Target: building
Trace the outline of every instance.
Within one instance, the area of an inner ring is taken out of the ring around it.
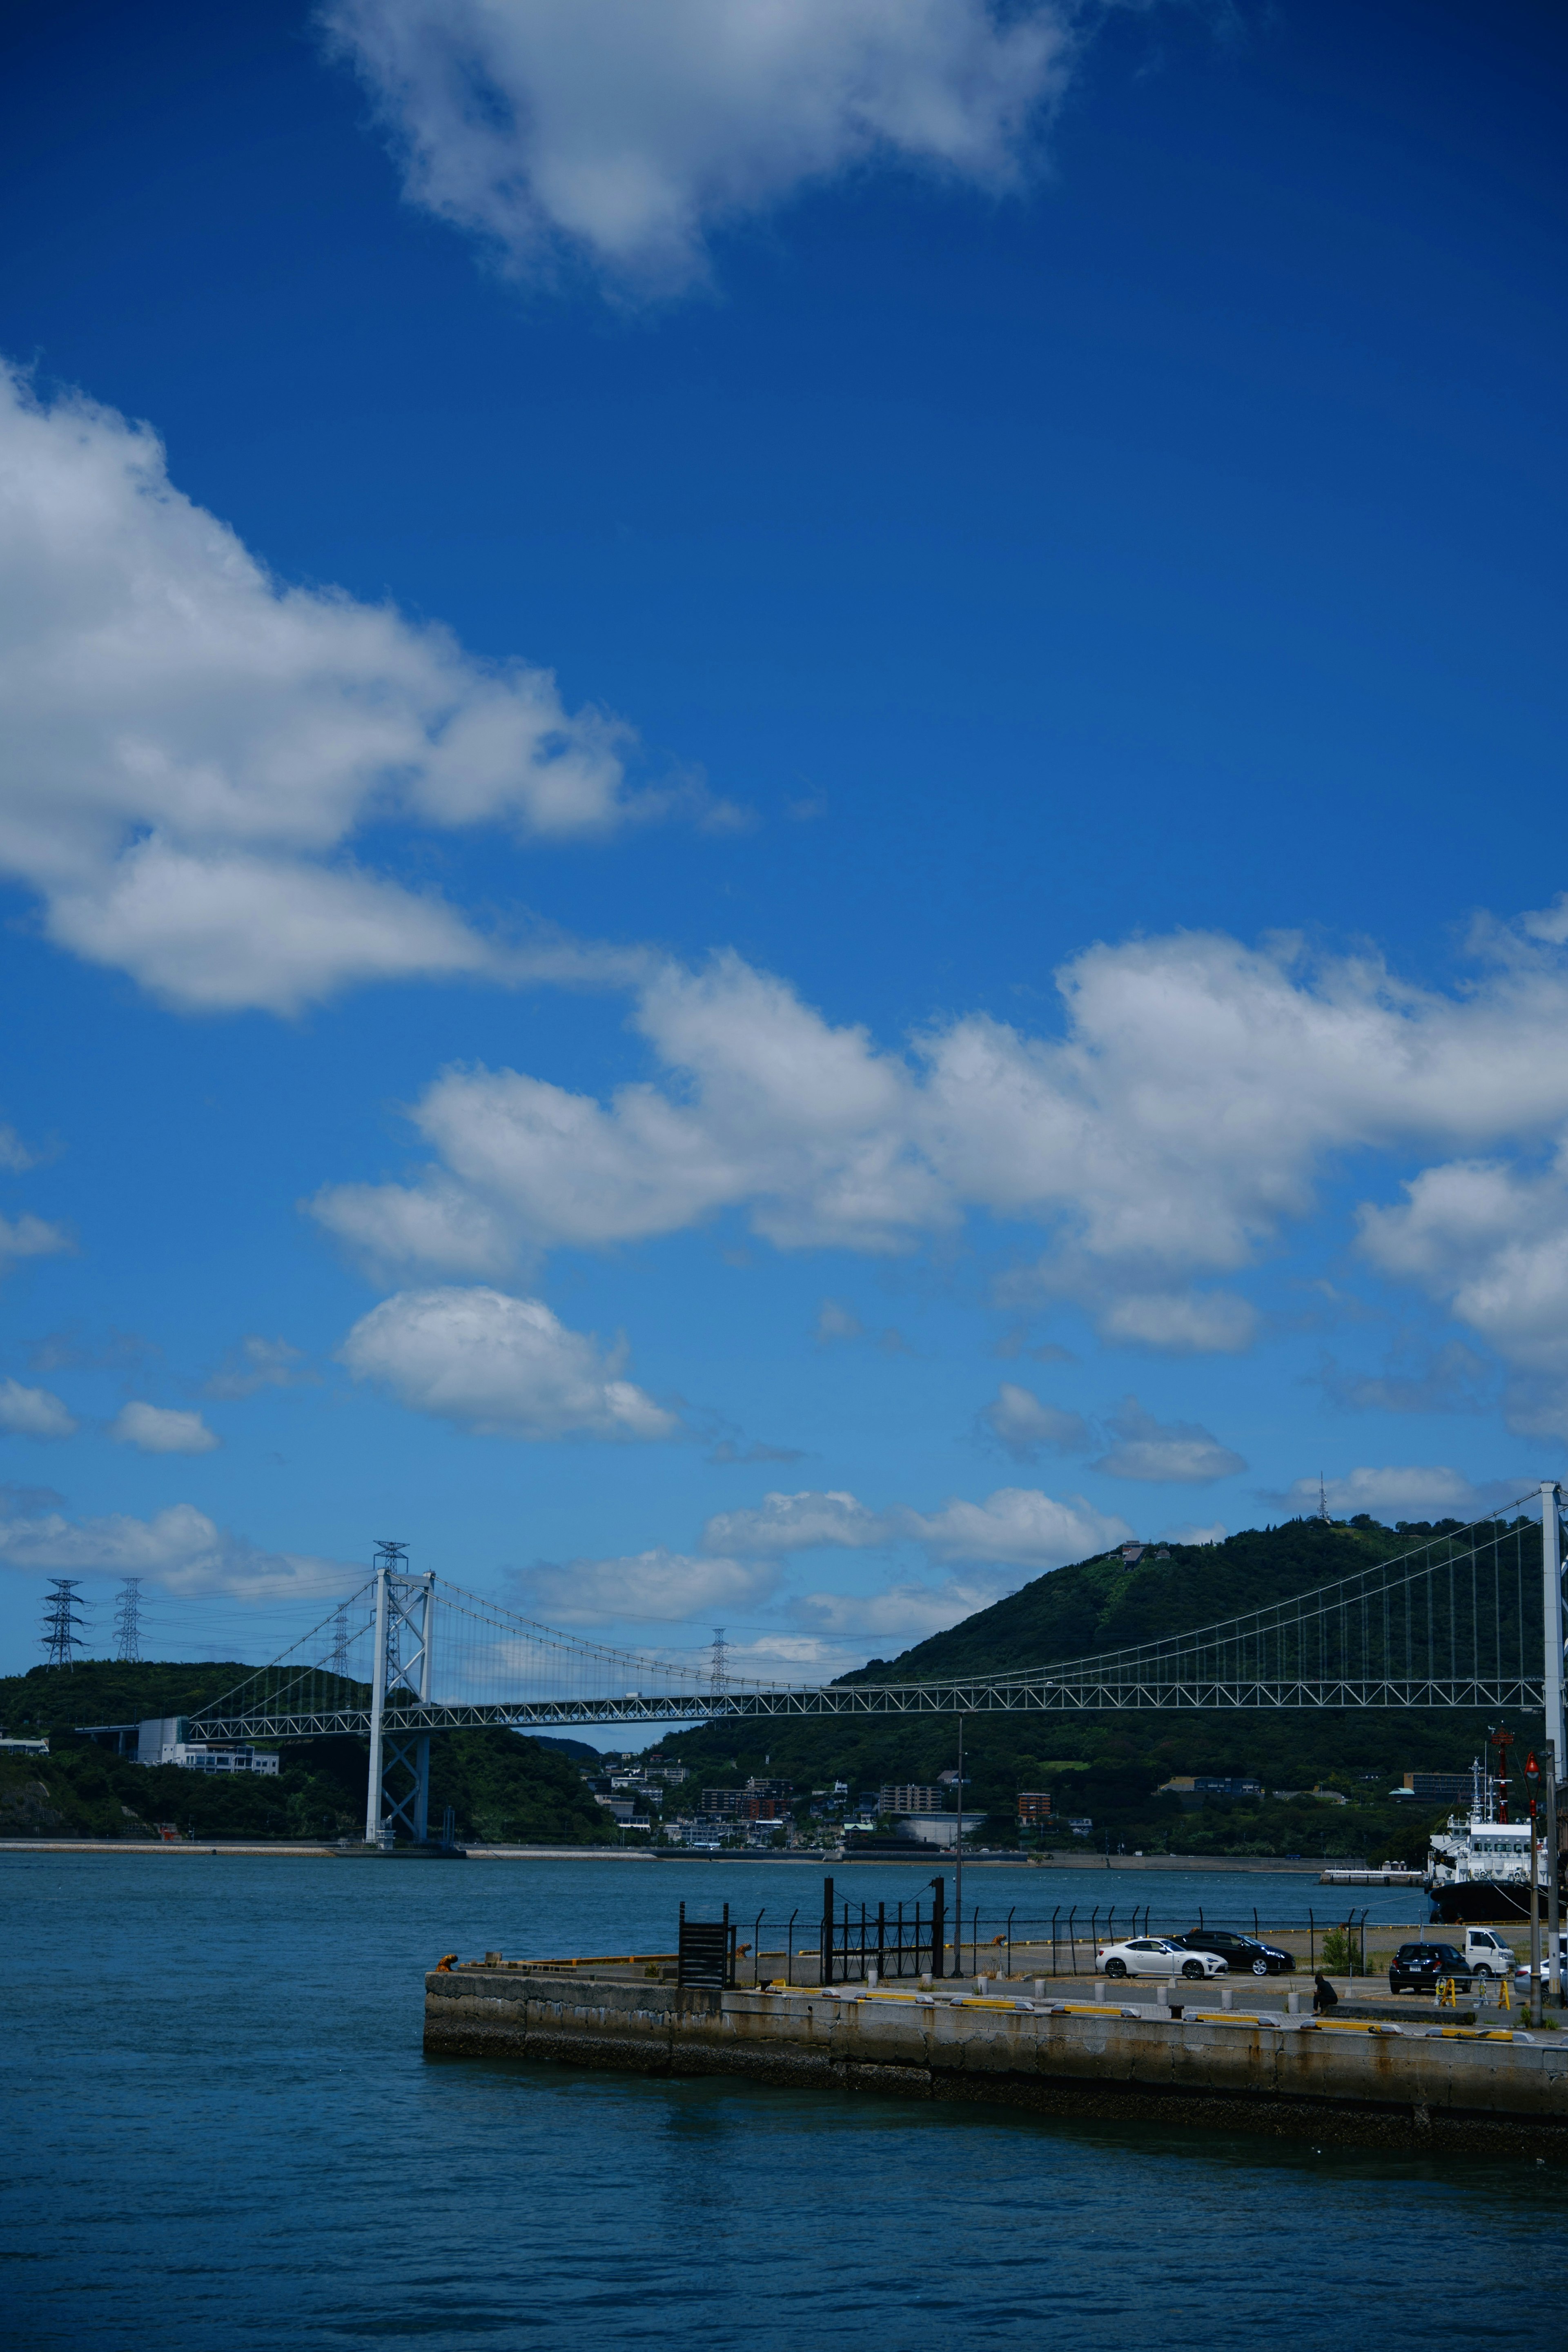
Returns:
[[[876,1804],[877,1812],[883,1815],[920,1815],[943,1812],[946,1805],[946,1790],[941,1786],[888,1784],[880,1789]]]
[[[1265,1793],[1262,1781],[1248,1776],[1173,1775],[1158,1788],[1155,1794],[1174,1794],[1184,1811],[1199,1809],[1207,1796],[1245,1797],[1260,1798]]]
[[[1404,1790],[1418,1801],[1434,1804],[1446,1803],[1468,1804],[1474,1791],[1474,1776],[1469,1770],[1455,1772],[1412,1770],[1403,1774]]]
[[[904,1839],[934,1848],[951,1850],[956,1846],[961,1824],[965,1840],[971,1837],[984,1825],[986,1816],[984,1811],[976,1811],[960,1815],[953,1813],[919,1813],[900,1818],[897,1824],[899,1834]]]
[[[700,1811],[705,1816],[732,1816],[738,1812],[741,1792],[734,1790],[704,1789],[700,1798]]]
[[[137,1727],[136,1760],[143,1766],[169,1765],[208,1773],[255,1773],[276,1777],[279,1768],[278,1752],[263,1753],[245,1743],[230,1742],[217,1743],[188,1738],[188,1718],[179,1717],[142,1719]]]
[[[1049,1791],[1030,1791],[1019,1790],[1016,1797],[1016,1819],[1020,1826],[1037,1824],[1049,1822],[1052,1811],[1052,1797]]]

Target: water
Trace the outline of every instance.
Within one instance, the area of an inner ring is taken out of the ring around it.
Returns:
[[[792,2352],[852,2323],[890,2352],[961,2340],[1021,2347],[1064,2329],[1078,2352],[1348,2339],[1428,2352],[1434,2330],[1558,2352],[1548,2253],[1560,2231],[1561,2171],[1528,2164],[1401,2158],[1170,2128],[1078,2125],[959,2105],[925,2105],[421,2057],[422,1970],[439,1954],[668,1948],[676,1904],[810,1911],[821,1880],[802,1869],[596,1862],[391,1864],[234,1855],[0,1855],[8,1939],[2,2286],[8,2339],[35,2352],[248,2352],[252,2349],[593,2352],[691,2345],[694,2332],[757,2352]],[[1264,1881],[1194,1880],[1211,1916],[1264,1900]],[[1039,1874],[989,1872],[973,1891],[987,1910],[1036,1895]],[[912,1899],[910,1872],[841,1873],[858,1899]],[[1293,1918],[1328,1890],[1291,1878],[1267,1882],[1276,1918]],[[1376,1894],[1378,1916],[1397,1919],[1399,1896]]]

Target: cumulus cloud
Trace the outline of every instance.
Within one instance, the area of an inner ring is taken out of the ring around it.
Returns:
[[[769,1566],[710,1556],[688,1556],[657,1547],[636,1556],[538,1564],[515,1580],[529,1604],[552,1622],[597,1624],[622,1619],[641,1623],[684,1622],[741,1604],[754,1604],[768,1598],[776,1572]]]
[[[8,1124],[0,1123],[0,1170],[14,1173],[25,1172],[38,1164],[39,1155],[27,1147],[15,1129]]]
[[[884,1049],[860,1027],[832,1025],[784,982],[723,953],[699,971],[651,963],[637,981],[632,1020],[658,1069],[601,1101],[509,1068],[454,1067],[439,1075],[412,1112],[432,1161],[410,1184],[328,1188],[314,1213],[347,1240],[407,1266],[461,1271],[563,1244],[594,1246],[674,1233],[730,1209],[778,1248],[832,1246],[886,1255],[952,1229],[972,1208],[1047,1227],[1050,1249],[1003,1286],[1007,1304],[1071,1297],[1094,1314],[1108,1339],[1178,1353],[1243,1349],[1258,1328],[1254,1308],[1218,1278],[1246,1270],[1288,1223],[1310,1214],[1324,1168],[1351,1152],[1428,1150],[1484,1137],[1527,1143],[1568,1119],[1568,1067],[1555,1049],[1568,1013],[1568,960],[1520,929],[1471,987],[1454,996],[1413,989],[1365,959],[1311,963],[1288,940],[1254,951],[1215,934],[1184,934],[1089,950],[1058,974],[1068,1022],[1061,1038],[1035,1037],[984,1015],[965,1015]],[[858,1318],[835,1300],[824,1338],[847,1338]],[[1431,1239],[1404,1258],[1441,1287]],[[1392,1263],[1394,1225],[1372,1219],[1365,1238]],[[1544,1239],[1562,1186],[1530,1206]],[[1499,1315],[1478,1289],[1472,1311],[1495,1325]],[[1468,1177],[1497,1199],[1499,1175]]]
[[[74,1519],[53,1508],[0,1517],[0,1564],[41,1574],[136,1574],[170,1592],[184,1595],[222,1594],[245,1601],[312,1599],[363,1582],[364,1569],[310,1555],[268,1552],[221,1528],[195,1507],[181,1503],[142,1520],[120,1513]]]
[[[780,1554],[826,1546],[851,1549],[876,1548],[889,1540],[888,1521],[845,1491],[807,1491],[794,1494],[768,1493],[760,1507],[717,1514],[707,1521],[701,1539],[704,1551],[757,1556]]]
[[[1016,1383],[1002,1381],[996,1397],[982,1409],[979,1418],[982,1428],[1016,1459],[1022,1462],[1036,1460],[1042,1448],[1068,1453],[1087,1451],[1094,1442],[1088,1423],[1081,1415],[1043,1402],[1033,1392]]]
[[[1175,1544],[1203,1547],[1224,1543],[1229,1531],[1224,1522],[1207,1523],[1181,1523],[1168,1529],[1163,1539]]]
[[[913,1354],[914,1350],[906,1338],[896,1327],[889,1326],[875,1333],[869,1332],[854,1311],[830,1297],[822,1300],[815,1328],[815,1337],[819,1347],[826,1347],[838,1343],[868,1339],[886,1352],[895,1354]]]
[[[780,1554],[826,1546],[860,1550],[908,1540],[921,1545],[934,1559],[1011,1563],[1042,1569],[1096,1554],[1131,1535],[1125,1520],[1100,1513],[1080,1497],[1060,1502],[1038,1490],[1010,1488],[995,1491],[984,1504],[953,1498],[936,1513],[923,1514],[903,1506],[875,1513],[850,1493],[834,1492],[770,1493],[760,1509],[719,1514],[703,1529],[702,1549],[746,1556]]]
[[[403,1292],[383,1302],[353,1327],[339,1353],[353,1374],[384,1387],[409,1409],[458,1422],[482,1433],[537,1441],[574,1437],[622,1440],[660,1439],[676,1433],[677,1419],[620,1374],[624,1349],[604,1354],[593,1338],[569,1330],[543,1303],[477,1286]]]
[[[1418,1285],[1495,1350],[1511,1373],[1506,1402],[1510,1424],[1521,1433],[1568,1436],[1568,1145],[1560,1145],[1549,1170],[1532,1172],[1493,1160],[1467,1159],[1427,1169],[1407,1185],[1403,1206],[1364,1206],[1361,1213],[1361,1247],[1373,1265],[1389,1276]]]
[[[1355,1467],[1348,1475],[1324,1481],[1323,1489],[1331,1515],[1343,1519],[1362,1513],[1385,1522],[1447,1517],[1473,1520],[1522,1496],[1533,1496],[1537,1483],[1528,1477],[1475,1482],[1447,1466]],[[1282,1494],[1271,1496],[1302,1517],[1317,1515],[1321,1488],[1316,1477],[1302,1477]]]
[[[861,1635],[905,1648],[989,1606],[1013,1588],[1016,1580],[1005,1577],[988,1579],[973,1577],[950,1579],[935,1587],[907,1580],[892,1584],[868,1594],[807,1593],[795,1606],[828,1632],[842,1636]]]
[[[75,1434],[79,1425],[59,1397],[40,1388],[28,1388],[9,1378],[0,1383],[0,1431],[47,1439],[66,1439]]]
[[[923,1545],[931,1558],[941,1560],[1009,1563],[1040,1571],[1100,1553],[1131,1537],[1133,1531],[1121,1517],[1100,1513],[1080,1496],[1059,1501],[1036,1489],[1003,1488],[980,1504],[955,1497],[935,1514],[924,1515],[907,1509],[897,1514],[901,1532]]]
[[[301,1351],[280,1338],[270,1339],[253,1334],[244,1337],[205,1383],[205,1393],[217,1399],[242,1400],[268,1388],[284,1388],[313,1381],[319,1377],[306,1365]]]
[[[337,48],[357,66],[395,141],[410,199],[483,239],[515,269],[540,271],[563,252],[588,257],[624,286],[670,293],[703,276],[708,234],[852,167],[893,161],[998,188],[1016,184],[1030,121],[1063,88],[1073,55],[1076,11],[1058,0],[1026,0],[1003,11],[984,0],[663,0],[653,9],[643,0],[328,0],[323,17]]]
[[[527,840],[604,837],[634,819],[668,813],[670,796],[628,793],[623,767],[627,730],[594,710],[567,711],[547,670],[470,657],[447,631],[329,589],[290,587],[271,576],[228,527],[179,493],[153,432],[78,395],[43,404],[13,369],[0,371],[0,867],[38,894],[48,936],[83,958],[121,969],[172,1003],[189,1008],[290,1010],[357,980],[524,972],[530,959],[480,935],[449,905],[355,862],[355,843],[373,825],[503,830]]]
[[[130,1444],[143,1454],[198,1455],[217,1449],[223,1441],[205,1424],[200,1412],[162,1408],[139,1400],[127,1403],[109,1426],[108,1434],[115,1441]]]
[[[24,1214],[14,1221],[0,1215],[0,1274],[5,1271],[9,1262],[70,1253],[75,1245],[63,1229],[30,1214]]]
[[[1205,1484],[1246,1471],[1247,1462],[1200,1425],[1185,1423],[1160,1423],[1130,1394],[1119,1413],[1110,1417],[1109,1427],[1117,1443],[1092,1466],[1109,1475],[1153,1483]]]

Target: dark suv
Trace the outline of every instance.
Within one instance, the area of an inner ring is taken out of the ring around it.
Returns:
[[[1470,1990],[1471,1975],[1461,1952],[1449,1943],[1409,1942],[1399,1947],[1389,1968],[1390,1992],[1395,1994],[1405,1991],[1431,1992],[1440,1979],[1453,1979],[1459,1989]]]
[[[1294,1971],[1297,1963],[1290,1953],[1246,1935],[1220,1929],[1198,1929],[1172,1939],[1187,1949],[1214,1952],[1225,1958],[1232,1973],[1250,1973],[1258,1977]]]

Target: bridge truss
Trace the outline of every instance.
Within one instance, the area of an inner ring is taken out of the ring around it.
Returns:
[[[366,1839],[426,1835],[430,1735],[476,1727],[558,1734],[578,1727],[973,1715],[1069,1717],[1112,1712],[1322,1712],[1399,1708],[1542,1713],[1557,1758],[1563,1759],[1563,1633],[1559,1487],[1541,1485],[1538,1517],[1523,1514],[1534,1494],[1466,1528],[1445,1531],[1402,1555],[1215,1624],[1026,1672],[800,1686],[745,1680],[687,1658],[620,1649],[542,1625],[432,1574],[410,1575],[401,1546],[380,1545],[372,1578],[289,1653],[189,1720],[194,1738],[290,1742],[347,1733],[371,1741]]]

